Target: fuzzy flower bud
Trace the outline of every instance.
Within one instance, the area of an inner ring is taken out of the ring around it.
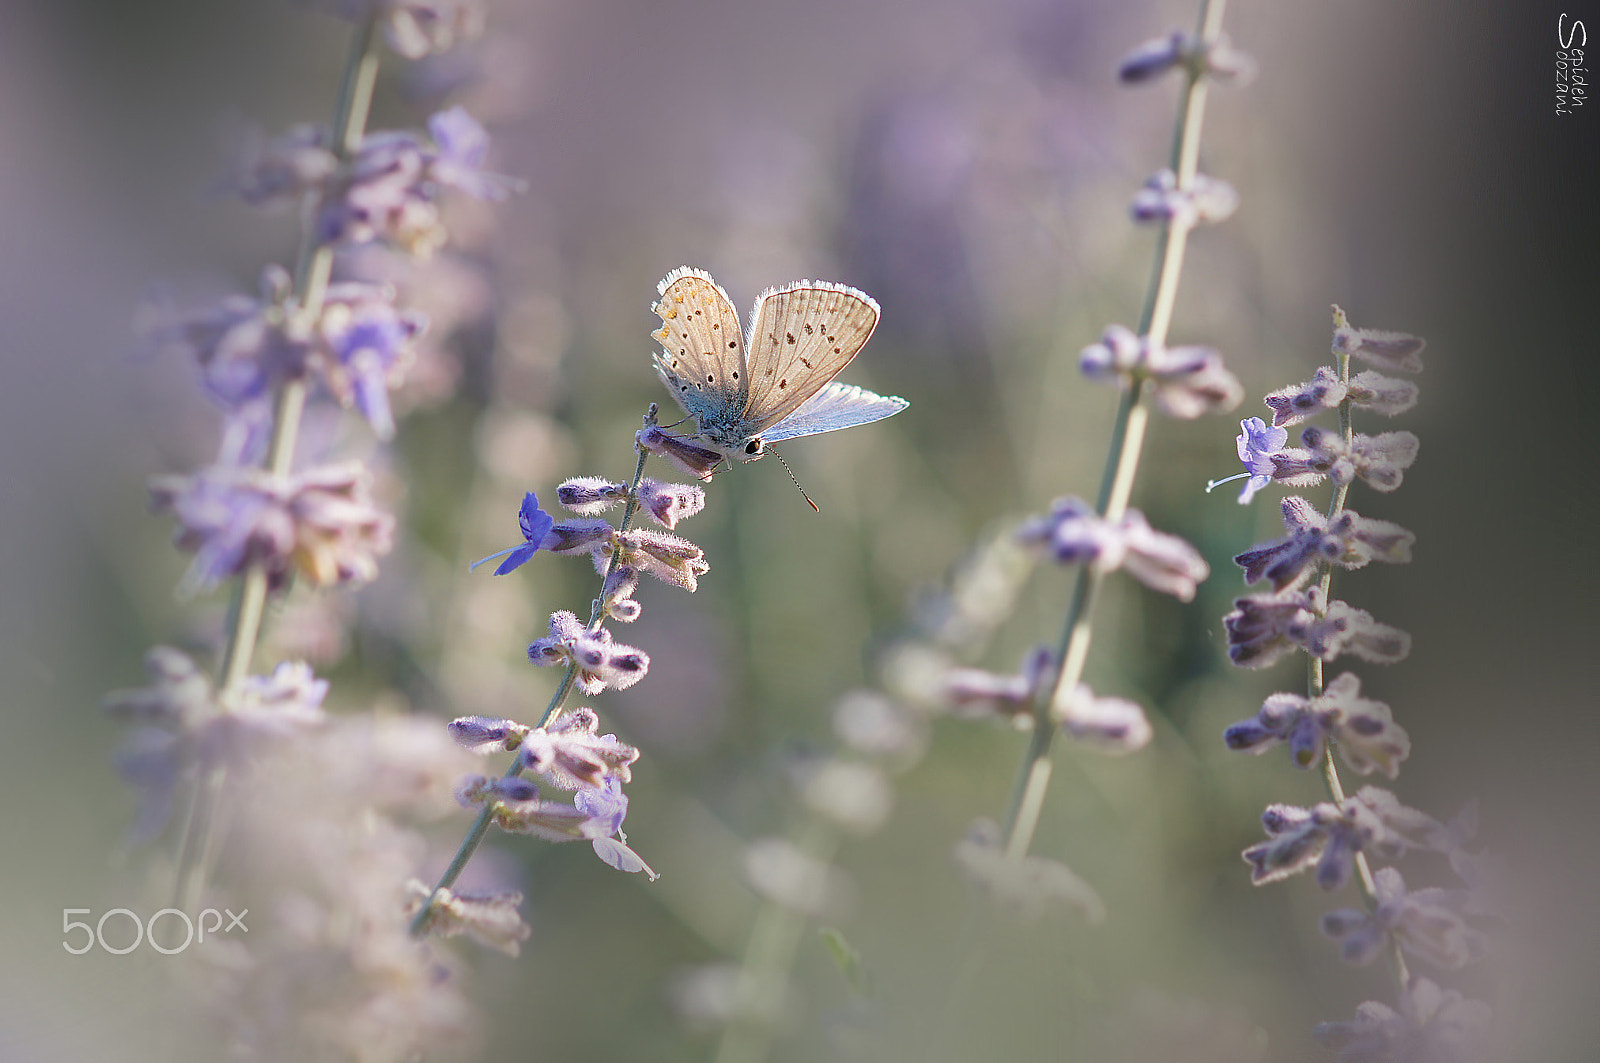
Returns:
[[[667,483],[646,477],[639,483],[639,503],[655,522],[670,529],[675,529],[678,521],[694,515],[702,510],[705,504],[705,489],[692,485]]]
[[[1318,367],[1312,381],[1283,388],[1265,396],[1264,402],[1274,413],[1272,424],[1276,429],[1299,423],[1327,410],[1336,409],[1349,392],[1332,367]]]
[[[943,677],[943,701],[951,707],[955,716],[966,718],[991,718],[1008,720],[1019,730],[1029,730],[1033,724],[1031,707],[1038,685],[1051,668],[1053,655],[1048,646],[1034,648],[1024,659],[1020,674],[1002,676],[978,669],[962,668],[949,670]]]
[[[643,529],[636,529],[617,536],[623,550],[623,562],[643,573],[693,592],[697,589],[698,577],[708,571],[710,567],[701,548],[685,539],[670,534]]]
[[[998,905],[1021,914],[1025,918],[1036,919],[1048,913],[1069,913],[1080,917],[1092,925],[1102,922],[1105,916],[1104,904],[1092,887],[1061,862],[1034,855],[1014,859],[1004,854],[999,826],[990,820],[980,820],[973,825],[964,839],[955,846],[953,856],[960,869]]]
[[[255,468],[212,466],[186,476],[157,476],[149,481],[153,509],[172,512],[178,521],[175,543],[196,555],[180,587],[186,594],[205,589],[242,572],[252,561],[263,564],[271,587],[279,589],[296,570],[314,586],[366,582],[377,574],[377,556],[388,552],[392,543],[393,518],[371,505],[368,475],[359,462],[344,462],[280,478]]]
[[[625,689],[643,678],[649,667],[649,657],[638,649],[615,642],[610,632],[603,628],[590,632],[574,613],[563,610],[550,615],[549,636],[534,641],[526,650],[530,659],[537,666],[549,666],[570,662],[576,665],[575,685],[584,695],[594,696],[610,686],[616,689]]]
[[[1053,715],[1067,734],[1110,754],[1127,754],[1142,748],[1150,741],[1153,732],[1141,706],[1129,700],[1113,697],[1097,697],[1087,685],[1080,684],[1069,691],[1063,689],[1051,707]]]
[[[615,777],[621,784],[631,781],[631,764],[639,758],[640,751],[616,738],[613,734],[597,735],[598,717],[591,708],[579,708],[565,714],[546,728],[530,731],[523,740],[521,760],[525,768],[546,779],[550,784],[566,790],[602,787],[607,778]]]
[[[597,516],[605,510],[626,499],[628,486],[598,477],[576,477],[563,482],[557,489],[557,500],[563,507],[581,516],[590,517]]]
[[[1391,779],[1398,777],[1400,763],[1410,754],[1410,740],[1404,729],[1394,722],[1389,705],[1360,697],[1359,677],[1346,671],[1329,683],[1321,696],[1310,699],[1291,693],[1276,693],[1267,698],[1256,716],[1229,726],[1223,735],[1227,748],[1259,754],[1287,742],[1295,766],[1305,769],[1321,762],[1330,740],[1353,771],[1365,775],[1378,770]]]
[[[675,435],[651,424],[635,434],[638,447],[663,458],[683,472],[709,482],[724,456],[720,453],[692,443],[689,438]]]
[[[1372,787],[1365,787],[1338,805],[1325,801],[1308,808],[1277,804],[1269,806],[1261,818],[1269,840],[1247,848],[1241,855],[1252,867],[1252,883],[1259,884],[1281,880],[1315,866],[1318,885],[1331,891],[1349,880],[1357,853],[1365,852],[1381,859],[1394,860],[1412,848],[1446,853],[1459,844],[1464,827],[1443,825],[1420,811],[1401,805],[1391,792]]]
[[[1091,379],[1114,379],[1124,388],[1139,379],[1148,379],[1153,404],[1165,414],[1180,419],[1192,419],[1206,412],[1231,408],[1243,399],[1243,386],[1225,367],[1220,354],[1212,348],[1193,346],[1150,348],[1146,338],[1136,335],[1122,325],[1108,325],[1099,342],[1084,349],[1079,357],[1080,370]]]
[[[1358,1006],[1354,1020],[1319,1023],[1311,1034],[1321,1046],[1338,1051],[1338,1063],[1486,1063],[1495,1057],[1488,1035],[1492,1011],[1486,1003],[1465,998],[1459,991],[1442,989],[1428,978],[1413,977],[1402,993],[1399,1012],[1378,1001],[1366,1001]]]
[[[426,926],[428,932],[446,938],[466,935],[484,946],[514,957],[519,955],[521,943],[531,935],[531,928],[523,921],[519,909],[524,897],[520,892],[485,893],[456,892],[442,887],[436,893],[423,883],[414,879],[406,884],[408,898],[405,915],[414,917],[431,898],[430,912]]]
[[[1345,485],[1360,477],[1376,490],[1387,492],[1400,486],[1404,472],[1415,460],[1420,442],[1413,433],[1401,431],[1372,435],[1356,434],[1348,445],[1337,432],[1327,431],[1313,426],[1304,430],[1301,437],[1304,448],[1289,448],[1272,456],[1275,481],[1292,486],[1307,486],[1319,483],[1325,476],[1338,485]]]
[[[1484,935],[1470,926],[1463,915],[1470,903],[1469,891],[1432,888],[1408,892],[1400,872],[1391,866],[1374,872],[1374,911],[1342,909],[1324,915],[1321,926],[1324,934],[1340,943],[1343,960],[1354,965],[1367,965],[1379,956],[1388,940],[1392,937],[1406,953],[1446,969],[1457,969],[1482,957],[1487,951]]]
[[[1256,64],[1248,55],[1234,48],[1225,34],[1219,34],[1214,41],[1207,41],[1180,30],[1174,30],[1169,35],[1141,43],[1121,60],[1117,69],[1118,78],[1125,86],[1146,83],[1179,66],[1188,67],[1196,77],[1207,75],[1220,84],[1245,84],[1255,75]]]
[[[1244,569],[1246,584],[1269,578],[1277,591],[1297,582],[1313,561],[1321,560],[1349,569],[1361,568],[1371,561],[1409,563],[1414,535],[1393,522],[1363,517],[1352,510],[1344,510],[1331,522],[1307,500],[1298,496],[1288,496],[1282,503],[1283,518],[1290,534],[1287,538],[1257,547],[1236,556],[1234,560]]]
[[[1108,522],[1081,499],[1068,497],[1054,501],[1049,514],[1026,521],[1016,532],[1018,542],[1063,564],[1091,563],[1105,573],[1122,568],[1150,589],[1191,601],[1199,583],[1209,576],[1209,567],[1199,553],[1181,538],[1153,530],[1141,512],[1129,509],[1118,522]]]
[[[1336,305],[1332,309],[1335,330],[1332,345],[1332,353],[1347,355],[1389,371],[1417,373],[1423,370],[1420,352],[1425,346],[1424,339],[1408,334],[1368,329],[1359,329],[1350,325],[1344,311]]]
[[[625,564],[614,566],[607,572],[601,595],[602,607],[605,615],[620,622],[630,623],[638,619],[643,607],[632,597],[637,590],[639,579],[639,570]]]
[[[472,752],[485,755],[499,751],[509,751],[517,749],[524,738],[532,729],[509,719],[478,716],[465,716],[453,720],[447,727],[449,734],[458,744]]]
[[[1187,187],[1180,188],[1173,170],[1163,169],[1150,177],[1133,199],[1131,209],[1133,220],[1140,223],[1162,222],[1186,228],[1201,224],[1221,222],[1233,214],[1239,203],[1237,192],[1225,181],[1196,173]]]

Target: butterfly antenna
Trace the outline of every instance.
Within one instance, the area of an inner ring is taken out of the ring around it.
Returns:
[[[805,499],[814,511],[820,513],[820,509],[815,502],[811,500],[799,483],[787,463],[775,449],[768,448],[778,459],[790,476],[795,485]]]

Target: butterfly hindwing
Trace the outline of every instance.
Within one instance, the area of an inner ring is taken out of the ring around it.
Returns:
[[[836,377],[867,342],[877,323],[880,308],[868,295],[848,286],[824,282],[802,281],[764,292],[755,303],[746,359],[749,377],[742,420],[749,434],[756,437],[791,414]]]
[[[898,413],[910,404],[905,399],[893,396],[883,396],[855,386],[831,382],[785,419],[763,433],[763,438],[770,443],[866,424]]]

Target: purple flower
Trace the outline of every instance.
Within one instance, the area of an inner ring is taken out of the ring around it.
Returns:
[[[1225,367],[1220,354],[1210,347],[1192,346],[1151,348],[1146,337],[1138,336],[1124,326],[1112,324],[1105,329],[1099,342],[1083,349],[1079,357],[1080,370],[1091,379],[1115,379],[1124,387],[1148,379],[1153,404],[1166,415],[1181,419],[1192,419],[1209,411],[1232,408],[1243,398],[1243,386]]]
[[[1016,531],[1018,542],[1042,552],[1063,564],[1091,563],[1104,573],[1123,569],[1149,588],[1188,601],[1194,597],[1198,583],[1209,576],[1209,567],[1199,553],[1182,538],[1153,530],[1141,512],[1129,509],[1116,523],[1105,520],[1081,499],[1070,497],[1055,500],[1049,514],[1028,520]]]
[[[1240,504],[1249,504],[1255,493],[1272,481],[1275,469],[1272,459],[1287,443],[1288,432],[1280,427],[1269,427],[1260,417],[1252,417],[1240,421],[1241,433],[1236,439],[1238,456],[1245,466],[1249,478],[1238,499]]]
[[[1070,691],[1063,691],[1052,706],[1052,712],[1066,733],[1107,753],[1124,754],[1143,748],[1150,741],[1153,732],[1143,710],[1137,703],[1121,698],[1096,696],[1087,685],[1080,684]]]
[[[1246,584],[1269,578],[1277,591],[1299,581],[1313,561],[1320,560],[1348,569],[1361,568],[1371,561],[1409,563],[1415,536],[1393,522],[1363,517],[1352,510],[1343,510],[1332,522],[1315,509],[1308,500],[1297,496],[1287,496],[1282,503],[1283,518],[1290,534],[1287,538],[1259,546],[1238,555],[1234,559],[1245,571]]]
[[[1174,171],[1163,169],[1150,177],[1134,198],[1131,205],[1131,215],[1139,223],[1164,222],[1187,228],[1199,224],[1220,222],[1232,215],[1239,204],[1238,194],[1227,182],[1196,172],[1187,187],[1179,188]]]
[[[678,536],[646,529],[637,529],[619,535],[618,539],[623,551],[623,562],[643,573],[693,592],[697,589],[697,578],[709,570],[709,563],[704,560],[703,550],[691,542]]]
[[[531,934],[531,929],[522,918],[519,910],[524,898],[520,892],[481,893],[457,892],[442,887],[436,892],[417,879],[407,883],[408,903],[404,914],[414,917],[432,898],[426,927],[429,933],[448,938],[465,934],[485,946],[514,957],[520,954],[520,946]]]
[[[593,517],[627,499],[627,485],[596,477],[575,477],[563,482],[557,489],[557,500],[565,508],[581,516]]]
[[[330,287],[319,327],[328,357],[323,371],[332,392],[347,405],[353,404],[383,441],[393,437],[394,423],[389,400],[389,387],[397,385],[412,356],[411,342],[426,328],[426,318],[419,313],[398,311],[394,305],[394,293],[391,287],[354,282],[348,282]]]
[[[589,817],[583,828],[584,835],[591,839],[592,847],[601,860],[615,869],[631,873],[644,872],[652,882],[659,877],[621,838],[621,827],[627,813],[629,799],[621,792],[619,779],[615,776],[608,776],[602,788],[579,791],[575,796],[575,806]]]
[[[651,478],[644,478],[639,485],[639,502],[644,511],[657,523],[669,529],[675,529],[678,521],[694,515],[705,507],[705,490],[697,485],[667,483]]]
[[[478,716],[467,716],[454,719],[447,727],[450,735],[460,745],[472,752],[482,754],[518,748],[522,740],[532,729],[509,719]]]
[[[1274,480],[1292,486],[1307,486],[1319,483],[1325,476],[1338,485],[1348,484],[1359,476],[1376,490],[1387,492],[1400,486],[1404,472],[1415,460],[1419,445],[1417,437],[1409,432],[1393,432],[1374,435],[1355,434],[1348,445],[1339,434],[1312,426],[1304,430],[1301,437],[1304,448],[1290,448],[1271,455]]]
[[[1488,1034],[1492,1011],[1487,1004],[1466,998],[1455,990],[1445,991],[1425,977],[1412,978],[1402,994],[1399,1012],[1380,1002],[1366,1001],[1358,1006],[1354,1020],[1318,1023],[1311,1035],[1321,1046],[1337,1050],[1338,1063],[1485,1063],[1495,1057]]]
[[[1424,339],[1409,334],[1369,329],[1359,329],[1350,325],[1344,311],[1336,305],[1332,308],[1335,329],[1332,346],[1333,354],[1344,354],[1391,371],[1417,373],[1423,370],[1420,352],[1425,346]]]
[[[952,669],[943,676],[941,699],[951,707],[955,716],[966,718],[987,718],[1008,720],[1020,730],[1030,729],[1033,723],[1031,708],[1039,684],[1051,669],[1053,654],[1049,648],[1041,646],[1031,650],[1023,660],[1020,674],[1001,675],[977,669],[965,668]]]
[[[1252,866],[1252,883],[1259,884],[1280,880],[1315,866],[1318,884],[1329,891],[1345,884],[1352,873],[1356,854],[1363,852],[1390,861],[1413,849],[1447,853],[1458,847],[1467,826],[1442,824],[1418,810],[1401,805],[1391,792],[1373,787],[1365,787],[1338,805],[1325,801],[1308,808],[1279,804],[1270,805],[1261,818],[1269,840],[1245,849],[1241,857]]]
[[[573,613],[563,610],[551,614],[548,636],[532,643],[526,652],[535,665],[547,666],[570,662],[576,666],[575,684],[582,693],[593,696],[609,686],[622,690],[642,679],[649,667],[649,656],[633,647],[614,642],[612,634],[603,628],[590,632]]]
[[[1196,76],[1207,74],[1220,84],[1245,84],[1255,75],[1256,65],[1252,58],[1232,46],[1226,34],[1219,34],[1215,40],[1208,42],[1178,29],[1168,35],[1141,43],[1120,61],[1117,70],[1119,80],[1126,85],[1143,84],[1179,66],[1189,67]]]
[[[566,790],[592,789],[603,786],[609,778],[624,783],[631,781],[631,765],[640,755],[639,750],[619,740],[614,734],[597,735],[598,718],[591,708],[581,708],[567,713],[545,728],[530,731],[523,739],[521,761],[525,768],[546,779],[550,784]]]
[[[1346,652],[1375,663],[1395,663],[1409,654],[1410,638],[1404,631],[1375,621],[1370,614],[1338,600],[1324,604],[1319,588],[1312,587],[1302,591],[1291,588],[1272,594],[1251,595],[1235,599],[1233,610],[1224,617],[1231,661],[1244,668],[1266,668],[1297,647],[1327,662]]]
[[[259,129],[247,130],[232,162],[232,171],[223,182],[224,187],[252,205],[284,207],[298,205],[307,193],[321,190],[338,170],[338,158],[328,147],[329,138],[326,128],[308,124],[297,124],[276,138],[267,139]]]
[[[1294,764],[1303,769],[1321,762],[1330,740],[1354,772],[1365,775],[1377,770],[1392,779],[1398,776],[1400,763],[1410,754],[1410,737],[1393,719],[1391,709],[1384,703],[1361,698],[1359,677],[1345,671],[1327,685],[1324,695],[1310,699],[1291,693],[1276,693],[1267,698],[1256,716],[1229,726],[1224,733],[1224,742],[1230,749],[1260,754],[1280,744],[1288,743]]]
[[[1457,969],[1482,957],[1487,950],[1484,935],[1470,926],[1462,914],[1470,907],[1469,891],[1432,888],[1409,892],[1399,871],[1391,867],[1378,869],[1374,874],[1374,910],[1339,909],[1324,916],[1321,926],[1324,934],[1340,943],[1344,961],[1356,965],[1367,965],[1381,953],[1386,942],[1392,937],[1406,953],[1447,969]]]
[[[708,483],[725,456],[720,453],[698,445],[686,437],[674,435],[651,424],[636,433],[636,443],[639,448],[662,457],[679,469]]]
[[[1298,423],[1327,410],[1336,409],[1348,393],[1348,389],[1331,366],[1318,367],[1312,381],[1283,388],[1264,397],[1264,402],[1274,413],[1273,428],[1281,428]]]
[[[554,524],[554,518],[540,508],[537,495],[531,491],[526,493],[519,512],[519,525],[525,541],[522,545],[505,549],[478,560],[471,565],[469,569],[475,569],[487,562],[503,556],[506,558],[495,571],[494,575],[506,575],[530,560],[535,553],[544,546]]]
[[[436,149],[430,161],[427,175],[440,186],[458,189],[477,199],[500,202],[522,188],[522,182],[512,178],[484,172],[482,168],[487,159],[490,143],[488,132],[463,108],[459,106],[435,114],[429,119],[428,128]]]

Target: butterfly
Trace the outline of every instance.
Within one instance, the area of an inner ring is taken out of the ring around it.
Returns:
[[[706,271],[684,266],[670,272],[657,286],[661,297],[653,308],[664,324],[651,335],[663,345],[653,358],[658,375],[686,414],[696,419],[699,436],[725,455],[736,454],[746,463],[761,457],[770,443],[867,424],[894,415],[910,405],[904,398],[885,396],[833,381],[869,339],[879,319],[879,305],[862,291],[841,284],[804,280],[765,290],[755,301],[748,333],[741,333],[738,316],[727,294]]]

